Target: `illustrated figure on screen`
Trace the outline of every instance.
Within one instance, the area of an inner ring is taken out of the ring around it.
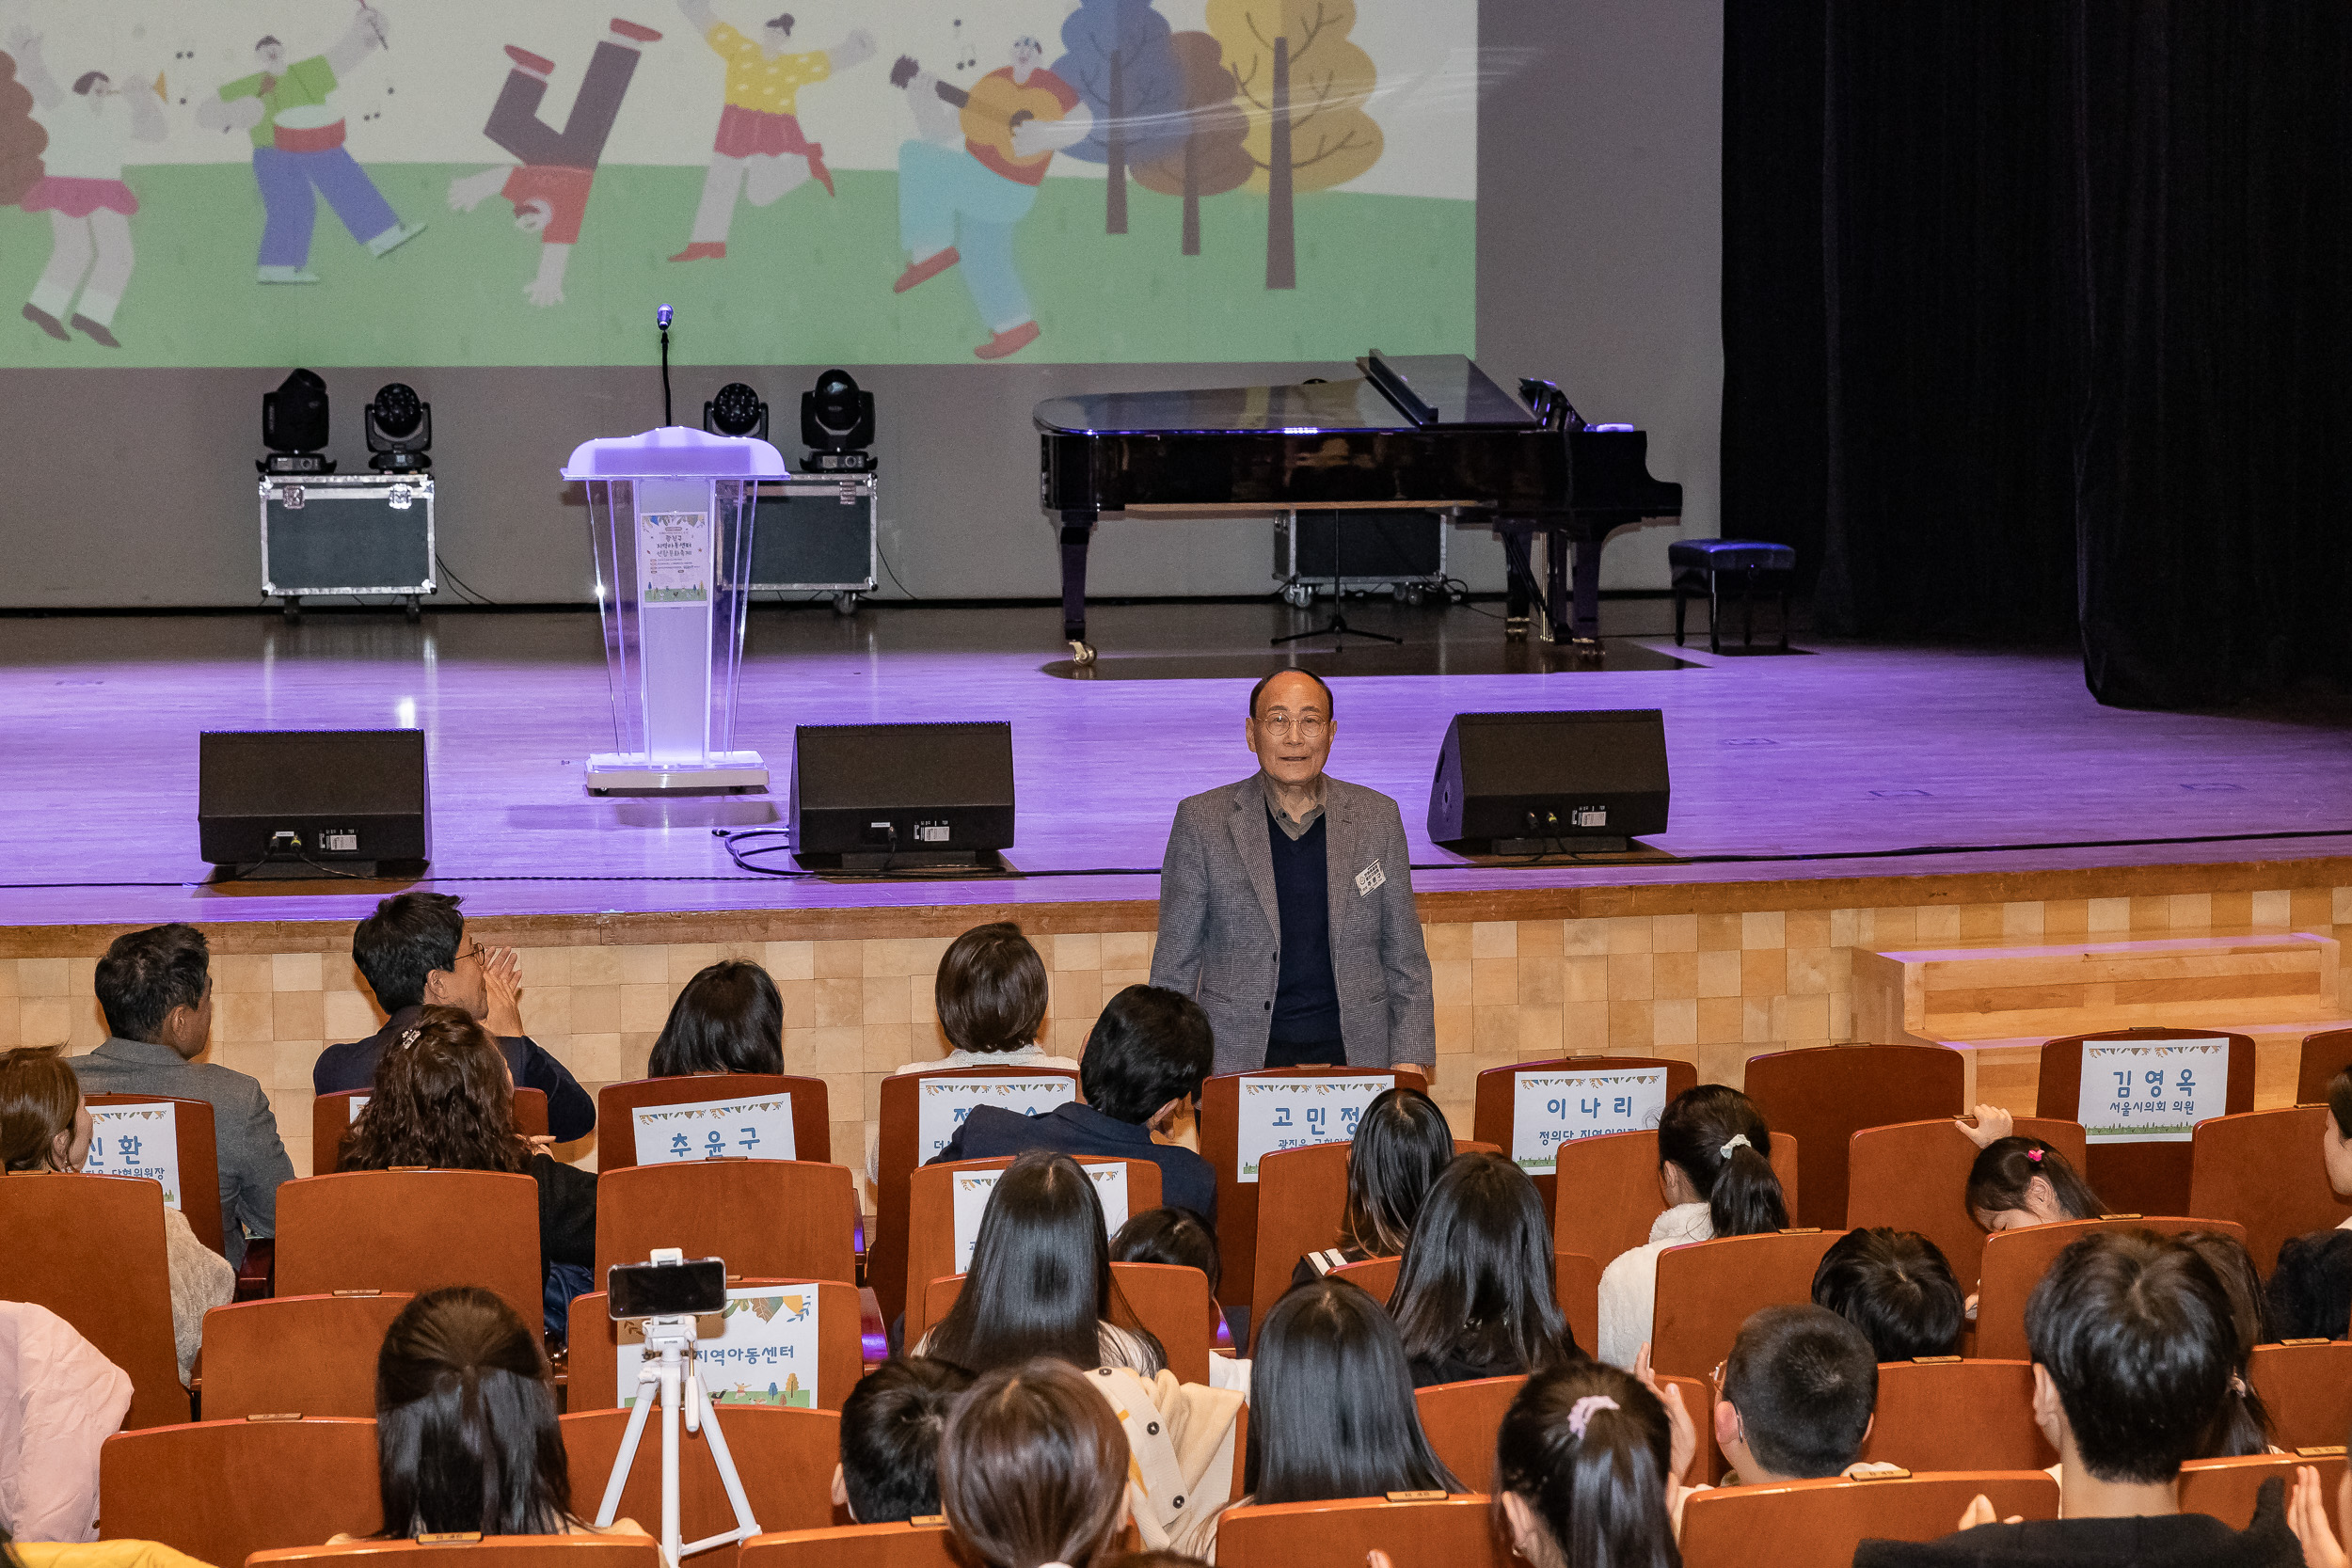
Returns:
[[[551,129],[538,115],[555,62],[510,43],[504,50],[513,63],[484,130],[488,138],[520,161],[516,166],[490,168],[451,182],[448,200],[453,211],[469,212],[495,193],[513,204],[516,227],[541,239],[538,273],[522,292],[533,306],[561,304],[568,258],[575,245],[601,155],[639,61],[641,46],[662,38],[657,30],[617,17],[610,23],[611,37],[598,41],[561,133]]]
[[[824,163],[822,145],[806,139],[797,118],[797,91],[871,57],[875,45],[870,33],[859,28],[827,50],[792,53],[789,42],[795,18],[785,12],[763,23],[755,40],[718,17],[709,0],[678,0],[688,21],[725,63],[723,100],[713,150],[687,247],[669,259],[675,262],[723,258],[738,195],[765,209],[812,177],[834,196],[834,183]]]
[[[286,46],[275,36],[263,36],[253,47],[259,71],[225,85],[197,107],[198,123],[211,130],[248,132],[253,146],[252,166],[266,214],[258,260],[258,281],[267,284],[309,284],[320,280],[308,267],[318,198],[324,198],[354,239],[379,259],[421,233],[425,225],[404,223],[345,147],[345,116],[331,101],[341,84],[373,53],[387,47],[388,30],[384,13],[363,4],[343,36],[326,52],[288,64]]]
[[[47,136],[40,154],[42,173],[18,201],[24,211],[49,213],[54,246],[22,314],[55,339],[71,341],[69,326],[108,348],[120,346],[110,325],[135,263],[128,220],[138,211],[138,200],[122,179],[124,149],[130,140],[161,141],[167,130],[157,84],[133,82],[118,87],[103,71],[87,70],[63,89],[46,67],[40,36],[20,27],[8,40],[17,80],[32,99],[35,119]]]
[[[1004,358],[1035,341],[1041,333],[1013,258],[1014,229],[1032,208],[1055,152],[1086,138],[1094,121],[1074,87],[1041,65],[1044,52],[1036,40],[1024,37],[1011,45],[1009,64],[981,78],[968,91],[941,81],[903,55],[890,72],[893,85],[905,89],[918,135],[901,146],[898,166],[901,243],[911,260],[893,288],[901,293],[957,265],[991,337],[973,351],[981,359]]]

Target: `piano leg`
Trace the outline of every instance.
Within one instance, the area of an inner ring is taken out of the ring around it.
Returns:
[[[1063,635],[1070,644],[1073,662],[1082,666],[1093,662],[1096,653],[1086,641],[1085,607],[1088,551],[1097,515],[1093,510],[1062,511],[1059,529],[1063,610]]]
[[[1597,616],[1598,582],[1605,530],[1596,530],[1574,540],[1572,610],[1568,616],[1554,615],[1555,641],[1564,627],[1569,630],[1575,643],[1598,648]],[[1561,584],[1570,543],[1565,531],[1554,531],[1548,549],[1555,607],[1561,596]]]
[[[1502,529],[1499,534],[1506,557],[1506,600],[1505,635],[1507,641],[1524,641],[1527,635],[1534,588],[1534,578],[1529,558],[1529,533]]]

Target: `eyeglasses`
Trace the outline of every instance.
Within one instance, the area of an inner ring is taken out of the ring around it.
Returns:
[[[1263,727],[1276,735],[1295,735],[1302,739],[1311,741],[1320,737],[1329,726],[1329,721],[1321,715],[1311,712],[1295,718],[1282,714],[1271,715],[1258,721]]]
[[[469,940],[467,947],[453,956],[453,965],[469,958],[481,961],[485,955],[478,943]]]

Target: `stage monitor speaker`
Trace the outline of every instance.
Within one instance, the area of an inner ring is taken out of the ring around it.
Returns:
[[[1464,853],[1536,854],[1550,849],[1577,851],[1625,849],[1635,835],[1663,832],[1668,826],[1670,785],[1661,711],[1651,709],[1459,714],[1453,719],[1441,746],[1430,795],[1427,822],[1430,839]]]
[[[806,864],[880,870],[988,863],[1015,841],[1015,805],[1011,725],[1003,721],[796,726],[790,816],[794,857]]]
[[[320,867],[365,875],[385,864],[421,865],[430,859],[426,741],[420,730],[402,730],[204,732],[199,740],[199,812],[200,853],[212,864],[257,868],[246,875],[315,877]]]

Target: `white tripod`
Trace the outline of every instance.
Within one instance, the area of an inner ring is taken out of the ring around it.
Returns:
[[[636,1401],[595,1522],[600,1528],[613,1523],[658,1390],[662,1426],[660,1549],[666,1568],[678,1568],[681,1558],[761,1533],[698,1371],[694,1317],[677,1316],[644,1319],[645,1358],[640,1368]],[[679,1418],[682,1402],[687,1432],[705,1431],[714,1463],[733,1509],[737,1528],[681,1545],[679,1490]]]

